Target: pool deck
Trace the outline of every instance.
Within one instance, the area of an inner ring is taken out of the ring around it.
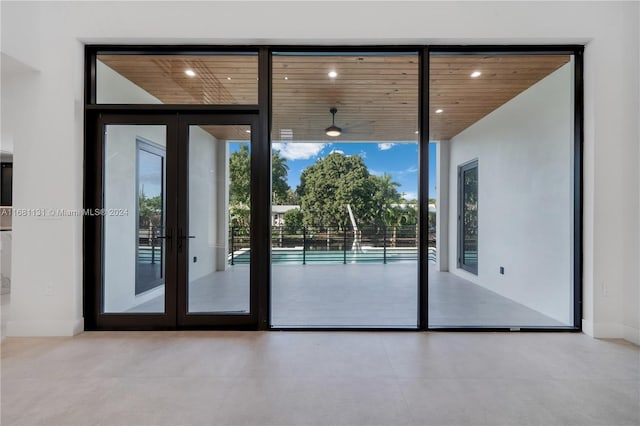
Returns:
[[[285,328],[316,327],[417,327],[417,264],[410,262],[391,264],[273,265],[272,304],[272,326]],[[566,325],[512,300],[449,273],[429,270],[429,326],[456,327],[465,326],[512,327],[531,326],[554,327]],[[249,265],[235,265],[227,271],[209,274],[190,283],[189,300],[189,312],[247,311],[249,307]],[[135,308],[132,312],[157,312],[162,307],[163,297],[159,297]]]

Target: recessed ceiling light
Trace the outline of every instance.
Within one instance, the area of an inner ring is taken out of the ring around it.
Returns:
[[[231,80],[232,78],[231,77],[227,77],[227,80]]]
[[[470,75],[470,77],[475,78],[476,78],[482,75],[482,72],[480,71],[473,71]]]
[[[244,131],[247,133],[251,133],[251,130],[248,129]]]
[[[419,134],[419,131],[415,131],[415,134]]]
[[[185,74],[190,77],[195,77],[196,75],[196,73],[191,69],[187,69],[186,71],[185,69]]]
[[[332,71],[328,72],[328,76],[331,78],[335,78],[339,75],[338,74],[335,70],[330,70]]]
[[[288,76],[286,76],[285,75],[284,80],[288,80]]]
[[[442,109],[438,109],[436,110],[435,111],[436,114],[440,114],[445,111]]]

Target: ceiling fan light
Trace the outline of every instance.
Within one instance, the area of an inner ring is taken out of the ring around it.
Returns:
[[[332,137],[336,137],[341,135],[342,131],[342,129],[341,128],[334,125],[332,125],[325,129],[325,131],[326,135]]]

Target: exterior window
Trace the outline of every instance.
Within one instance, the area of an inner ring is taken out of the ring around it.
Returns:
[[[475,160],[459,167],[459,209],[458,222],[459,236],[458,265],[460,268],[477,275],[478,273],[478,161]]]

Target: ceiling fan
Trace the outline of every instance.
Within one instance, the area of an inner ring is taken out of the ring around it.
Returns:
[[[335,115],[337,112],[337,108],[333,107],[329,110],[332,115],[332,124],[328,127],[325,130],[326,135],[332,137],[336,137],[341,135],[343,130],[339,127],[335,125]]]

